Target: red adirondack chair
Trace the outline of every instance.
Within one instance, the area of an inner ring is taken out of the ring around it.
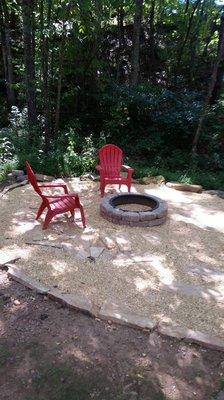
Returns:
[[[100,172],[100,188],[101,196],[104,197],[105,186],[108,184],[119,184],[119,189],[122,184],[127,185],[128,189],[128,192],[130,192],[131,186],[132,175],[135,170],[130,167],[122,164],[123,157],[123,153],[121,149],[115,145],[111,144],[107,144],[100,149],[99,152],[100,165],[97,165],[96,169]],[[120,174],[121,169],[127,172],[127,176],[125,177]]]
[[[28,161],[26,161],[26,168],[28,179],[31,184],[36,192],[41,198],[42,202],[37,212],[36,219],[38,219],[46,208],[48,209],[43,226],[43,229],[46,229],[51,220],[55,215],[63,213],[70,212],[72,216],[74,216],[74,212],[77,207],[80,210],[83,227],[87,226],[86,225],[83,207],[80,202],[78,194],[74,193],[68,193],[68,190],[66,184],[54,184],[50,183],[38,185],[35,175]],[[60,188],[64,189],[64,194],[49,195],[45,195],[41,190],[43,188]]]

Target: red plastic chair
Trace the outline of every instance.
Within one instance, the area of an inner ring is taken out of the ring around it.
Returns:
[[[87,226],[86,225],[83,207],[79,200],[79,196],[75,193],[68,193],[68,190],[66,184],[53,184],[51,183],[39,185],[37,182],[35,175],[28,161],[26,161],[26,168],[28,179],[31,184],[36,192],[41,198],[42,202],[37,212],[36,219],[38,219],[46,208],[48,209],[43,226],[43,229],[46,229],[49,224],[51,220],[55,215],[60,214],[67,212],[71,212],[71,214],[74,218],[74,211],[77,207],[80,210],[83,227]],[[48,195],[43,194],[40,188],[57,188],[60,187],[64,190],[64,194]]]
[[[119,189],[122,184],[127,185],[129,193],[130,192],[131,186],[132,176],[134,169],[128,166],[122,165],[123,153],[121,149],[115,145],[111,144],[107,144],[100,149],[99,152],[100,165],[97,165],[96,169],[100,172],[100,190],[102,198],[104,195],[105,188],[107,184],[119,184]],[[127,176],[125,177],[121,176],[120,173],[121,169],[127,172]]]

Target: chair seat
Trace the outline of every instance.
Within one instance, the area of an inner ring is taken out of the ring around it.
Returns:
[[[113,181],[114,183],[118,183],[124,181],[122,182],[129,180],[125,177],[121,176],[117,177],[117,176],[115,177],[105,177],[104,180],[108,182]]]
[[[51,210],[54,211],[59,211],[64,212],[69,211],[73,208],[75,208],[77,207],[75,198],[70,197],[64,197],[66,198],[61,199],[63,198],[54,199],[50,201],[49,200]]]

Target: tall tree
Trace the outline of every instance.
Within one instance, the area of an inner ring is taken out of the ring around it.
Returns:
[[[197,152],[197,148],[199,139],[202,131],[203,125],[207,112],[208,112],[210,103],[212,98],[212,94],[214,90],[217,79],[218,71],[219,67],[224,55],[224,14],[221,15],[220,24],[220,30],[218,46],[217,53],[217,57],[213,67],[213,70],[206,97],[204,103],[200,119],[199,120],[198,126],[193,140],[192,149],[192,153],[194,156]]]
[[[51,130],[51,109],[50,104],[51,98],[50,100],[49,73],[49,33],[51,20],[52,8],[52,0],[47,0],[47,14],[46,23],[45,25],[44,2],[45,1],[41,0],[40,3],[40,14],[41,46],[41,70],[42,80],[43,102],[44,125],[45,137],[45,151],[48,152],[50,146]],[[48,32],[45,34],[45,30]]]
[[[151,0],[150,19],[150,28],[149,47],[149,59],[151,67],[150,68],[154,78],[155,60],[155,0]]]
[[[222,21],[223,17],[224,19],[224,14],[221,18],[221,22],[219,30],[219,35],[218,50],[218,54],[220,54],[220,61],[218,66],[216,79],[212,93],[210,102],[213,103],[215,103],[218,99],[221,93],[222,88],[223,84],[224,72],[224,45],[222,48],[222,37],[224,34],[223,32],[224,28],[224,24]]]
[[[66,34],[66,26],[67,20],[69,17],[72,5],[72,1],[71,0],[68,4],[62,23],[62,30],[61,41],[59,47],[59,71],[58,76],[57,95],[56,102],[55,117],[54,134],[57,135],[59,127],[60,112],[61,104],[61,96],[62,84],[63,72],[64,54],[65,50]]]
[[[143,7],[143,0],[135,0],[135,13],[134,17],[133,36],[133,43],[132,62],[132,66],[131,83],[134,87],[138,84],[139,78],[139,65],[140,45],[140,38],[141,26]]]
[[[192,9],[190,13],[187,25],[186,32],[184,36],[183,42],[180,45],[178,54],[177,59],[177,66],[178,70],[181,62],[185,47],[189,38],[190,34],[193,24],[194,17],[195,13],[201,2],[201,0],[197,0],[193,3],[192,8]],[[185,11],[186,13],[188,9],[188,6],[187,5]]]
[[[22,6],[23,28],[24,52],[25,75],[26,97],[27,101],[28,115],[28,119],[29,127],[32,128],[36,126],[37,124],[36,95],[35,74],[35,18],[34,16],[35,4],[34,0],[22,0]],[[30,128],[30,133],[29,140],[32,145],[33,139],[32,132]]]
[[[7,97],[7,101],[9,106],[15,105],[16,100],[15,97],[15,92],[13,87],[14,81],[13,65],[12,58],[11,43],[10,22],[10,18],[8,6],[7,2],[5,0],[1,0],[0,5],[0,15],[1,29],[0,27],[1,35],[2,46],[3,62],[5,75],[6,87]]]

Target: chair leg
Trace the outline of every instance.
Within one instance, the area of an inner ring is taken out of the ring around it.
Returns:
[[[46,229],[48,226],[50,222],[54,215],[51,210],[47,210],[49,211],[47,212],[43,226],[43,229]]]
[[[131,190],[131,182],[129,182],[127,186],[128,186],[128,192],[132,191]]]
[[[100,187],[101,197],[105,196],[104,195],[105,189],[105,184],[104,183],[100,183]]]
[[[84,212],[83,206],[80,204],[79,208],[80,210],[81,217],[84,229],[86,226],[86,222]]]
[[[45,202],[42,202],[39,208],[36,216],[36,220],[38,220],[41,215],[46,207],[47,206],[43,203]]]

